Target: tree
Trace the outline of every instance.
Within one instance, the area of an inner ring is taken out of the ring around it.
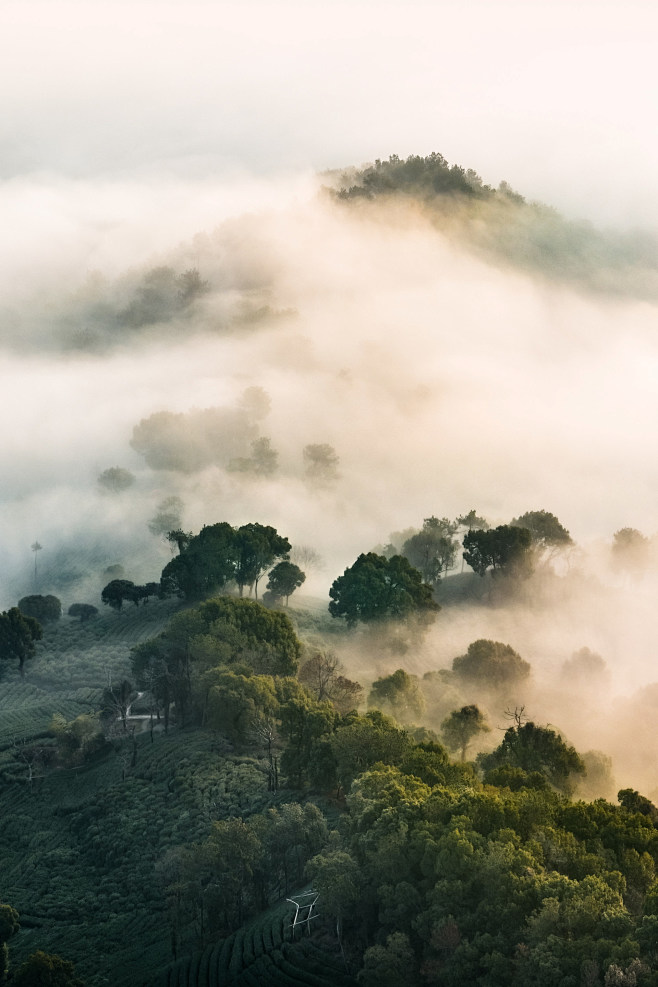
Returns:
[[[118,611],[122,609],[124,600],[134,601],[134,597],[135,585],[132,581],[123,579],[114,579],[104,587],[101,593],[101,598],[103,603]]]
[[[186,550],[194,536],[192,532],[185,532],[180,528],[176,528],[166,533],[166,539],[172,547],[172,552],[174,544],[177,546],[179,554]]]
[[[469,511],[469,512],[456,518],[457,525],[462,527],[469,531],[474,529],[483,530],[487,530],[490,526],[486,519],[478,515],[474,508]]]
[[[650,541],[638,529],[627,527],[614,532],[612,548],[612,556],[619,568],[631,573],[640,574],[646,569],[649,559]]]
[[[321,486],[332,482],[338,479],[338,470],[339,458],[332,446],[328,444],[309,444],[303,448],[303,459],[305,466],[305,477],[309,482]]]
[[[111,685],[104,690],[102,701],[101,716],[106,724],[111,725],[114,720],[121,719],[123,732],[127,732],[127,717],[129,709],[136,696],[135,690],[130,680],[124,679],[116,685]]]
[[[360,621],[368,623],[389,618],[400,620],[414,616],[430,620],[440,608],[432,598],[432,588],[422,581],[422,574],[402,556],[397,555],[389,559],[373,553],[359,555],[354,564],[335,580],[329,592],[330,597],[329,612],[334,617],[344,618],[350,628]]]
[[[18,608],[23,615],[31,617],[37,620],[42,624],[59,620],[62,612],[61,601],[56,597],[52,595],[32,595],[21,598],[18,603]]]
[[[331,747],[336,758],[338,779],[346,791],[356,777],[380,761],[390,765],[399,764],[413,745],[408,734],[397,726],[393,720],[380,711],[375,709],[343,726],[339,726],[330,738]]]
[[[162,571],[161,580],[162,591],[166,594],[174,593],[191,600],[200,600],[223,588],[235,576],[238,554],[234,530],[230,524],[223,522],[208,526],[204,526],[198,535],[192,537],[176,558],[172,559]]]
[[[463,680],[481,685],[493,689],[505,689],[524,681],[530,677],[531,666],[509,645],[487,639],[479,639],[469,645],[466,654],[457,657],[453,660],[452,667],[457,676]]]
[[[527,773],[537,772],[544,776],[553,786],[567,794],[573,790],[573,776],[585,774],[585,765],[575,748],[565,743],[560,734],[548,727],[536,726],[532,721],[507,729],[501,744],[492,753],[479,756],[478,761],[486,772],[505,766],[518,768]]]
[[[462,763],[466,760],[466,751],[472,740],[481,732],[489,732],[490,728],[487,724],[477,705],[466,705],[459,710],[455,710],[441,723],[441,730],[444,741],[450,750],[459,750]]]
[[[398,987],[402,984],[414,982],[416,961],[415,956],[407,935],[401,932],[395,932],[387,937],[385,945],[377,945],[371,946],[365,951],[363,959],[363,967],[359,972],[357,977],[358,983],[364,987]]]
[[[286,559],[291,546],[287,538],[279,535],[275,528],[257,523],[251,523],[241,526],[235,533],[236,563],[234,577],[241,595],[245,585],[249,586],[251,592],[254,588],[256,600],[258,597],[258,582],[265,571],[279,558]]]
[[[375,680],[368,697],[368,707],[379,709],[392,715],[398,722],[407,724],[417,722],[425,708],[425,702],[419,687],[418,676],[409,674],[402,668],[389,675]]]
[[[182,307],[186,307],[211,290],[209,282],[201,279],[198,269],[192,267],[176,277],[176,283],[178,288],[177,297]]]
[[[289,597],[294,591],[303,584],[306,578],[305,573],[296,565],[289,561],[284,560],[276,565],[269,574],[269,579],[267,585],[267,589],[276,601],[285,596],[285,605],[288,606]]]
[[[31,549],[34,554],[34,583],[35,589],[37,586],[37,556],[38,552],[42,550],[43,546],[36,539],[35,542],[31,545]]]
[[[31,617],[23,615],[17,607],[12,608],[0,614],[0,659],[7,660],[18,660],[20,676],[24,678],[24,662],[35,655],[35,643],[42,639],[42,628],[38,621]]]
[[[278,470],[278,453],[271,447],[271,440],[267,437],[261,437],[252,441],[251,446],[252,453],[250,458],[240,457],[230,460],[227,467],[228,472],[252,474],[259,477],[266,477],[271,476]]]
[[[527,512],[512,521],[510,525],[530,530],[533,544],[540,548],[547,549],[567,546],[574,543],[567,529],[563,526],[555,515],[544,510]]]
[[[39,950],[32,954],[28,958],[12,975],[11,981],[12,987],[84,987],[83,981],[76,977],[74,964],[55,954],[49,954]]]
[[[170,532],[181,528],[181,516],[183,508],[183,502],[180,497],[173,495],[164,499],[158,506],[156,514],[148,523],[148,529],[153,535],[160,536],[167,538]]]
[[[317,650],[302,665],[299,670],[298,679],[311,693],[318,702],[329,699],[340,713],[345,714],[357,708],[363,698],[363,688],[359,683],[348,679],[341,673],[345,670],[334,652]]]
[[[502,575],[518,578],[525,578],[532,573],[532,565],[530,549],[532,545],[532,535],[528,529],[503,524],[494,529],[472,529],[463,538],[464,558],[468,565],[479,575],[483,577],[488,570],[492,569],[492,575]]]
[[[133,486],[136,481],[135,476],[128,470],[118,466],[105,469],[98,477],[98,483],[103,491],[113,493],[121,493]]]
[[[279,708],[272,676],[238,674],[226,668],[218,668],[207,672],[204,678],[208,691],[206,723],[210,727],[221,731],[233,742],[242,742],[253,741],[258,734],[259,728],[264,722],[272,722]]]
[[[19,914],[13,907],[7,904],[0,904],[0,985],[5,983],[8,970],[8,950],[7,941],[20,929],[19,920]]]
[[[425,582],[435,586],[442,574],[454,567],[458,544],[452,539],[458,525],[445,518],[439,519],[433,516],[424,520],[422,530],[408,539],[402,547],[402,553],[421,573]]]
[[[93,605],[81,603],[73,603],[68,609],[68,615],[75,618],[75,617],[79,618],[80,622],[85,622],[98,614],[98,609]]]

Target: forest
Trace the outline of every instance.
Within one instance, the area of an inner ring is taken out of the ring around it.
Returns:
[[[652,660],[658,540],[639,528],[653,487],[630,505],[618,461],[597,445],[572,409],[563,367],[579,364],[574,391],[587,390],[582,356],[624,364],[614,321],[630,306],[638,338],[655,297],[656,250],[650,238],[596,231],[431,153],[322,174],[314,204],[280,215],[246,216],[114,278],[95,273],[75,288],[26,305],[3,344],[18,367],[42,360],[74,388],[105,389],[111,367],[121,385],[73,422],[26,409],[67,443],[22,448],[2,496],[6,553],[0,628],[0,982],[17,987],[221,987],[225,985],[567,987],[658,987],[658,742],[653,732],[658,696]],[[624,447],[625,476],[648,458],[640,438]],[[593,421],[612,398],[588,390]],[[580,472],[567,490],[559,466],[574,459]],[[623,408],[635,414],[641,376]]]

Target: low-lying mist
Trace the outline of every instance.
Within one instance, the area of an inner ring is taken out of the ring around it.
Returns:
[[[508,642],[532,664],[534,684],[527,701],[530,718],[559,725],[576,745],[612,753],[620,780],[653,790],[658,746],[650,731],[658,698],[653,657],[658,636],[656,567],[635,576],[614,566],[610,548],[615,530],[631,525],[651,537],[658,529],[658,462],[651,454],[658,347],[655,305],[644,291],[604,292],[608,257],[588,259],[596,292],[533,267],[532,272],[473,253],[451,223],[444,231],[413,201],[355,208],[309,191],[308,181],[258,198],[253,212],[243,213],[244,193],[231,217],[226,195],[215,212],[208,195],[206,221],[193,236],[187,201],[155,230],[152,209],[143,210],[136,239],[148,249],[121,257],[127,205],[71,223],[64,252],[41,246],[31,279],[25,250],[4,283],[1,409],[3,416],[0,540],[3,550],[2,607],[12,606],[23,592],[56,592],[66,606],[75,601],[97,603],[106,567],[119,564],[133,581],[156,579],[171,555],[169,545],[148,526],[167,498],[180,497],[182,526],[191,532],[215,521],[271,523],[295,545],[310,545],[324,560],[297,596],[319,598],[356,556],[431,515],[455,517],[473,508],[495,525],[542,507],[556,514],[578,545],[555,575],[538,575],[522,599],[445,604],[428,636],[401,656],[339,643],[350,674],[367,682],[402,665],[415,674],[446,667],[478,637]],[[563,684],[562,664],[584,646],[602,655],[609,671],[608,685]],[[105,489],[97,478],[116,465],[135,478],[125,490]],[[338,460],[326,471],[309,469],[308,447],[328,448]],[[39,220],[21,241],[36,243]],[[263,397],[257,413],[247,395]],[[263,448],[277,454],[264,467]]]

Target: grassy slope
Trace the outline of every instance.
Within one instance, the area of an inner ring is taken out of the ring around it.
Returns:
[[[114,681],[129,672],[129,647],[159,631],[168,618],[171,604],[152,604],[122,613],[102,612],[93,623],[80,625],[66,618],[46,631],[38,656],[29,664],[24,684],[14,669],[4,669],[0,687],[0,862],[2,877],[1,899],[14,905],[21,914],[23,928],[10,945],[13,965],[38,947],[70,958],[89,985],[150,984],[171,958],[164,902],[156,865],[169,847],[204,839],[213,819],[261,810],[272,802],[263,768],[257,759],[232,756],[218,736],[205,731],[173,730],[167,738],[160,732],[152,745],[148,734],[139,736],[137,765],[127,769],[118,741],[113,752],[85,768],[53,771],[30,787],[25,783],[26,769],[11,755],[14,738],[31,738],[46,730],[54,711],[71,718],[95,707],[109,674]]]

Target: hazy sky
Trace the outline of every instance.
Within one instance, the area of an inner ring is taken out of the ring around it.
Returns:
[[[33,174],[120,180],[169,176],[199,179],[246,172],[264,175],[358,163],[390,154],[442,152],[449,161],[473,167],[493,185],[504,179],[527,194],[579,215],[622,223],[658,224],[658,199],[652,194],[658,160],[655,114],[658,96],[654,60],[658,10],[653,0],[511,0],[444,0],[400,2],[352,0],[348,3],[293,2],[146,0],[4,0],[0,17],[0,79],[2,95],[0,177],[6,181]]]

